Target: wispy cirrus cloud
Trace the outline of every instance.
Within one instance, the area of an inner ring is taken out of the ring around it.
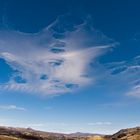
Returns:
[[[136,57],[128,61],[117,62],[113,62],[106,65],[107,68],[111,76],[112,75],[116,80],[117,78],[119,82],[120,80],[120,86],[122,83],[126,83],[125,84],[127,88],[126,91],[126,95],[129,96],[140,97],[140,76],[139,78],[140,72],[140,56],[136,56]]]
[[[26,111],[27,109],[23,107],[21,107],[14,105],[0,105],[0,109],[3,110],[13,110]]]
[[[53,23],[38,33],[31,34],[27,33],[23,33],[16,31],[0,31],[0,58],[4,59],[9,66],[16,71],[7,83],[1,84],[0,88],[7,90],[18,90],[30,92],[35,92],[45,94],[45,95],[69,92],[73,90],[86,85],[96,80],[90,68],[90,62],[94,63],[98,57],[102,55],[106,52],[110,50],[114,45],[114,41],[107,37],[102,33],[94,29],[90,23],[90,19],[87,18],[86,20],[80,19],[78,22],[73,20],[68,16],[61,16]]]
[[[93,126],[97,126],[100,125],[98,126],[105,125],[112,125],[112,123],[110,122],[96,122],[94,123],[89,123],[87,124]]]
[[[129,96],[140,97],[140,84],[138,85],[134,85],[136,86],[131,87],[130,91],[127,92],[128,97]]]

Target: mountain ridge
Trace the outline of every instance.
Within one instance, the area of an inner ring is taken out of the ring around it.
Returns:
[[[0,140],[140,140],[140,127],[136,127],[132,128],[122,129],[114,134],[112,135],[104,135],[100,134],[84,133],[78,132],[69,134],[57,133],[41,131],[32,129],[33,128],[22,128],[14,127],[0,126]]]

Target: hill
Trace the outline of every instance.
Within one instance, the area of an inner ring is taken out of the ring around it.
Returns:
[[[20,128],[6,127],[2,127],[1,125],[0,130],[0,140],[140,140],[140,127],[125,129],[123,129],[116,133],[112,135],[102,135],[98,134],[82,133],[79,132],[70,134],[65,134],[53,133],[40,131],[34,130],[30,128]]]

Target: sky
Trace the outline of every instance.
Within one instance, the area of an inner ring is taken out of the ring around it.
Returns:
[[[139,109],[140,103],[140,18],[140,1],[138,0],[76,0],[23,0],[0,0],[0,125],[18,127],[30,127],[39,130],[64,133],[83,132],[111,134],[123,128],[134,127],[140,125],[140,113]]]

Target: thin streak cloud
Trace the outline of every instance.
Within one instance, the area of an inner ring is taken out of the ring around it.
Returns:
[[[0,105],[0,109],[3,110],[13,110],[26,111],[26,108],[17,106],[15,105]]]
[[[135,56],[137,57],[130,59],[132,60],[127,61],[117,62],[113,62],[109,64],[106,65],[107,68],[110,74],[114,79],[115,77],[115,81],[119,81],[121,83],[119,83],[120,85],[124,84],[126,87],[125,95],[130,96],[136,97],[140,97],[140,77],[137,75],[140,75],[140,56]]]

